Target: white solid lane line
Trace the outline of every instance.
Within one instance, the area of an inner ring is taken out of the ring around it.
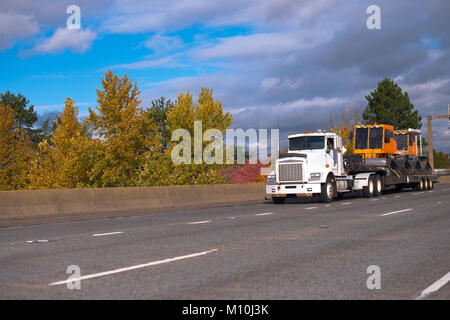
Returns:
[[[212,221],[208,220],[206,220],[204,221],[189,222],[186,224],[200,224],[209,223]]]
[[[91,236],[96,237],[105,236],[112,235],[121,234],[125,232],[117,231],[119,232],[112,232],[106,233],[94,234]]]
[[[416,300],[420,300],[425,298],[432,293],[437,291],[445,285],[450,281],[450,272],[448,272],[448,273],[431,285],[421,292],[420,296],[417,297]]]
[[[379,215],[382,216],[386,216],[394,214],[408,211],[412,210],[412,208],[408,208],[410,209],[405,209],[396,211],[383,214]]]
[[[107,271],[93,274],[82,276],[78,278],[71,278],[66,280],[55,282],[48,284],[51,286],[61,285],[63,284],[72,283],[75,281],[80,281],[89,279],[96,278],[118,273],[139,269],[156,265],[173,262],[175,261],[192,258],[208,254],[208,253],[217,252],[217,249],[212,249],[210,250],[192,254],[156,261],[138,265]]]
[[[263,213],[255,214],[255,216],[262,216],[271,215],[274,213],[270,212],[266,212],[268,213]]]

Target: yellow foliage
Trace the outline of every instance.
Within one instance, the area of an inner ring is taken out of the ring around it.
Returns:
[[[202,121],[202,134],[209,129],[216,129],[224,133],[226,129],[230,127],[232,122],[232,117],[230,113],[224,113],[221,101],[213,99],[213,90],[202,87],[196,102],[195,103],[192,95],[189,90],[185,93],[179,93],[177,100],[173,106],[167,111],[167,122],[169,133],[177,129],[185,129],[189,131],[191,135],[191,144],[193,151],[194,137],[194,121]],[[170,167],[169,173],[165,182],[168,184],[194,184],[223,183],[225,180],[221,173],[221,166],[215,164],[211,165],[201,164],[183,164],[175,165],[169,159],[172,148],[169,148],[166,153],[166,165]],[[202,150],[207,143],[202,141]]]
[[[22,129],[16,127],[15,114],[13,109],[6,105],[0,103],[0,190],[20,189],[24,189],[28,183],[28,172],[32,154],[31,145],[29,138]]]
[[[353,128],[351,128],[347,125],[342,125],[340,126],[335,128],[331,128],[331,132],[335,133],[341,136],[343,145],[346,149],[346,154],[351,154],[353,151],[353,140],[351,137],[351,133]]]
[[[89,107],[89,116],[86,120],[86,125],[90,127],[90,131],[95,141],[97,154],[100,160],[95,162],[93,169],[90,174],[90,179],[96,187],[131,186],[137,185],[141,180],[139,173],[140,168],[148,159],[154,157],[148,152],[162,152],[154,147],[160,145],[160,135],[154,123],[148,121],[140,106],[139,90],[126,75],[122,79],[108,71],[102,79],[103,90],[97,89],[98,102],[97,113]]]

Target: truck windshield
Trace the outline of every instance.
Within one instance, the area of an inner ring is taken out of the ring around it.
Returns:
[[[309,137],[303,136],[305,137],[289,138],[289,150],[292,151],[300,150],[317,149],[324,149],[324,137],[322,136],[307,136]]]
[[[381,149],[383,144],[383,128],[381,127],[372,127],[370,128],[369,145],[369,149]]]
[[[407,137],[409,137],[405,134],[395,134],[395,140],[397,144],[397,149],[400,150],[408,150]]]
[[[366,127],[364,128],[356,128],[355,139],[355,149],[367,149],[368,135],[368,128]]]

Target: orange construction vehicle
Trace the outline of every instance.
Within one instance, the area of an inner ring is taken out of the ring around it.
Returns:
[[[397,148],[397,144],[394,138],[394,127],[391,125],[385,125],[373,124],[371,125],[356,125],[354,128],[354,138],[353,145],[355,154],[361,154],[364,159],[373,158],[371,159],[388,157],[392,155],[398,154]]]
[[[421,142],[421,131],[416,129],[409,129],[405,130],[394,130],[394,137],[397,144],[398,155],[417,156],[423,153],[421,151],[422,147]]]

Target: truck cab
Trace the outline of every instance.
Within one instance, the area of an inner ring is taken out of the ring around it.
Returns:
[[[288,136],[288,149],[285,154],[281,154],[279,159],[276,162],[275,169],[268,177],[266,187],[266,193],[271,194],[275,203],[279,203],[283,202],[286,197],[297,197],[310,196],[322,193],[322,185],[332,178],[333,182],[337,176],[345,176],[343,158],[343,154],[346,150],[342,145],[341,137],[334,133],[330,133],[319,131],[313,132],[292,133]],[[337,191],[334,187],[333,194]]]

